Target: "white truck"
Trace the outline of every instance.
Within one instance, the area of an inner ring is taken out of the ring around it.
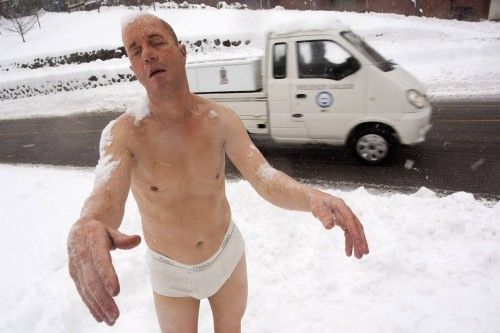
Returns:
[[[187,67],[188,79],[192,91],[205,97],[228,105],[239,115],[250,134],[269,134],[277,143],[318,143],[334,145],[349,145],[362,161],[369,164],[378,164],[386,159],[398,144],[409,145],[423,142],[430,127],[431,107],[425,94],[425,87],[411,74],[382,56],[348,28],[341,26],[334,29],[301,31],[280,34],[268,33],[264,58],[251,58],[191,63]]]

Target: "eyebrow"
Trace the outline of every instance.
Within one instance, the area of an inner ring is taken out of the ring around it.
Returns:
[[[147,36],[147,39],[150,40],[156,38],[164,38],[164,36],[154,33],[155,34],[151,34]],[[132,49],[133,47],[137,46],[137,43],[136,42],[132,42],[129,46],[128,49]]]

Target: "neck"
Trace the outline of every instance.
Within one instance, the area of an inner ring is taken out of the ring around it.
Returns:
[[[150,112],[153,117],[161,122],[170,123],[174,122],[175,123],[181,122],[193,111],[195,102],[193,96],[188,89],[172,91],[167,95],[163,96],[155,96],[148,94]]]

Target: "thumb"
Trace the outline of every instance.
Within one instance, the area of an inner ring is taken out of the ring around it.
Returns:
[[[113,248],[124,249],[131,249],[135,247],[140,244],[142,238],[138,235],[127,235],[122,233],[117,230],[111,228],[107,228],[108,230],[108,234],[113,245]]]

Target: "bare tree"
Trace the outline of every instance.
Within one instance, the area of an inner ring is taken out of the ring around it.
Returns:
[[[42,5],[42,0],[21,0],[13,4],[6,6],[2,14],[6,20],[3,28],[8,31],[14,32],[20,35],[24,43],[25,41],[25,36],[35,25],[38,21],[39,28],[41,28],[38,13]]]
[[[21,36],[23,43],[25,42],[25,36],[35,25],[37,21],[35,16],[31,15],[27,16],[17,17],[15,16],[7,18],[7,23],[4,27],[5,30],[17,33]]]

